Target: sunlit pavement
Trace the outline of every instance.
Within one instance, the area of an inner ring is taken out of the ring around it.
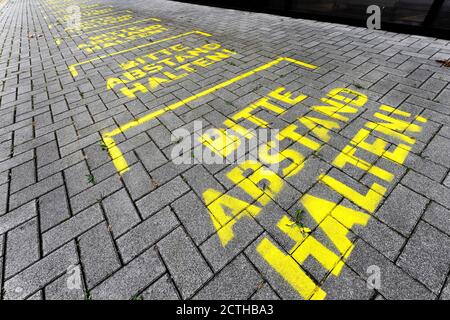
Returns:
[[[161,0],[113,1],[0,0],[0,282],[4,299],[450,299],[450,68],[444,64],[450,57],[450,41],[335,24],[201,6]],[[266,141],[257,135],[261,128],[270,129]],[[233,157],[242,147],[245,153]]]

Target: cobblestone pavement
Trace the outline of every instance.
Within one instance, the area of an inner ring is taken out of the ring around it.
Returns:
[[[450,70],[436,60],[450,59],[450,41],[295,19],[158,0],[124,1],[0,0],[0,282],[4,299],[450,299]],[[232,156],[248,144],[247,156],[257,150],[257,161]],[[256,135],[258,127],[272,129],[269,141]]]

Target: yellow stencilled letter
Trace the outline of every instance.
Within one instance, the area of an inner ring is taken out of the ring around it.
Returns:
[[[237,121],[241,119],[245,119],[261,127],[265,128],[269,125],[266,121],[253,115],[252,112],[258,108],[263,107],[274,112],[274,113],[281,114],[286,110],[271,103],[270,103],[268,98],[262,98],[257,101],[251,104],[247,107],[238,112],[232,116],[233,120]]]
[[[138,66],[139,64],[139,63],[133,60],[130,61],[129,61],[119,64],[119,65],[123,70],[127,70]]]
[[[356,224],[364,226],[368,223],[370,217],[368,214],[348,208],[320,198],[306,194],[301,200],[301,203],[336,247],[345,258],[349,256],[354,246],[347,236],[351,228]],[[333,269],[332,273],[337,276],[341,271],[343,266],[342,262]]]
[[[344,168],[346,164],[349,164],[368,172],[375,176],[388,182],[391,182],[394,178],[393,174],[377,166],[369,164],[368,162],[360,158],[355,155],[357,148],[350,145],[347,145],[341,152],[334,160],[332,164],[339,168]]]
[[[133,88],[129,88],[125,87],[120,89],[121,92],[126,96],[131,99],[136,98],[135,92],[147,93],[148,91],[148,90],[145,86],[138,82],[137,83],[132,84]]]
[[[152,74],[160,72],[164,67],[160,65],[150,64],[146,65],[145,65],[141,68],[147,72],[147,74]]]
[[[372,213],[374,212],[378,205],[381,201],[384,195],[387,190],[386,188],[376,183],[373,184],[365,196],[361,194],[350,187],[328,175],[322,175],[318,178],[324,183],[337,192],[362,208]]]
[[[293,98],[291,92],[287,91],[285,93],[281,93],[286,90],[284,87],[280,87],[270,93],[269,94],[268,96],[274,99],[281,101],[290,105],[294,105],[302,101],[307,98],[307,96],[302,94],[298,95],[297,97]]]
[[[347,88],[336,88],[332,90],[326,95],[336,100],[344,102],[344,103],[353,105],[357,107],[362,107],[368,101],[368,97],[364,94]]]
[[[123,80],[122,80],[118,78],[108,78],[106,83],[107,87],[108,90],[113,89],[114,89],[114,87],[120,84],[124,84],[128,82]]]
[[[296,151],[292,149],[287,149],[270,153],[270,149],[272,149],[276,146],[274,141],[271,141],[266,144],[259,147],[258,151],[258,155],[261,160],[262,161],[267,164],[277,164],[281,162],[286,159],[293,161],[290,165],[282,169],[282,177],[290,177],[295,175],[303,169],[305,159],[303,155]]]
[[[276,138],[280,141],[282,141],[286,138],[288,138],[301,144],[309,148],[310,149],[315,151],[319,149],[321,145],[315,141],[309,138],[302,135],[295,131],[298,127],[296,125],[292,124],[291,124],[279,132]]]
[[[253,160],[248,160],[233,169],[226,175],[230,180],[241,188],[248,194],[256,200],[263,206],[270,202],[271,198],[273,201],[275,197],[283,188],[284,182],[277,174]],[[263,190],[258,187],[258,183],[263,181],[268,182],[267,186]],[[244,176],[244,172],[249,169],[254,172],[247,178]]]
[[[333,252],[325,246],[312,236],[308,236],[297,248],[292,254],[292,257],[300,264],[304,263],[309,256],[313,257],[327,270],[335,275],[339,275],[339,274],[342,269],[343,263],[339,256]]]
[[[298,119],[299,122],[309,129],[319,138],[324,142],[328,142],[331,138],[328,132],[333,129],[339,129],[340,125],[337,122],[317,118],[315,117],[305,116]]]
[[[358,108],[350,106],[334,100],[326,98],[321,98],[321,101],[328,105],[316,105],[311,107],[311,109],[319,113],[325,114],[331,118],[346,122],[350,119],[349,118],[340,114],[343,113],[354,114],[358,112]]]
[[[250,130],[240,125],[229,119],[226,119],[223,123],[224,125],[228,127],[232,130],[236,132],[242,136],[247,139],[251,139],[255,137],[257,137],[256,136],[253,130]]]
[[[214,62],[218,62],[228,58],[232,55],[236,54],[237,53],[226,49],[222,49],[222,50],[205,56],[205,58],[206,58]]]
[[[201,143],[212,151],[224,157],[226,157],[237,149],[238,149],[241,144],[241,141],[238,136],[233,135],[229,134],[227,130],[214,128],[207,131],[197,139]]]
[[[362,127],[354,137],[351,142],[352,144],[356,145],[360,148],[381,157],[383,157],[399,164],[403,164],[411,149],[411,146],[400,143],[393,151],[386,151],[389,145],[387,142],[379,138],[375,138],[374,143],[369,143],[365,140],[370,136],[370,132]]]
[[[130,81],[133,81],[144,78],[146,75],[146,73],[138,68],[134,69],[129,71],[130,72],[126,72],[122,75],[125,77]]]
[[[212,221],[222,245],[225,247],[234,237],[233,228],[234,225],[241,217],[250,215],[254,217],[261,211],[261,208],[244,201],[228,195],[222,194],[218,191],[213,189],[207,189],[203,194],[204,201],[207,206]],[[225,212],[225,208],[231,214],[229,215]]]
[[[151,90],[158,88],[161,84],[178,80],[183,78],[187,76],[189,74],[185,73],[184,73],[177,75],[167,71],[163,72],[163,74],[166,78],[156,77],[151,77],[148,79],[148,83]]]
[[[301,268],[290,255],[285,254],[267,238],[264,238],[258,245],[256,249],[263,259],[287,282],[296,290],[303,299],[325,299],[326,293],[318,286],[312,280]]]
[[[374,117],[386,122],[377,122],[377,124],[379,124],[388,128],[399,132],[403,132],[408,131],[417,133],[422,131],[420,130],[422,130],[420,126],[389,116],[385,115],[381,113],[378,112],[374,114]],[[379,108],[382,110],[389,110],[389,108],[392,108],[394,112],[394,114],[399,114],[395,112],[397,110],[389,106],[383,105]]]

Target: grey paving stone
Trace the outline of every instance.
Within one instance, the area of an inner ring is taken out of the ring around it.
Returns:
[[[302,194],[289,184],[285,183],[281,192],[276,195],[272,200],[273,200],[284,209],[287,210],[293,205],[300,199]]]
[[[116,168],[113,163],[109,158],[108,162],[95,169],[91,170],[91,174],[95,177],[95,181],[97,184],[113,176],[118,174]],[[134,164],[138,162],[138,160],[134,155],[133,153],[127,153],[125,156],[129,166],[133,166]]]
[[[70,217],[70,214],[68,206],[68,201],[65,190],[64,186],[62,186],[44,195],[39,198],[39,208],[40,224],[41,232],[44,232],[51,228]]]
[[[63,184],[63,180],[62,179],[61,174],[56,174],[49,177],[43,180],[42,180],[35,184],[29,186],[14,194],[10,198],[10,209],[16,208],[54,189]]]
[[[14,148],[14,155],[17,155],[31,150],[54,140],[54,133],[50,133],[45,135],[31,139],[24,143]]]
[[[142,162],[147,171],[150,172],[158,167],[159,167],[168,161],[163,154],[153,142],[148,143],[143,145],[137,148],[135,151],[137,155]]]
[[[434,202],[431,202],[423,216],[423,220],[424,220],[438,229],[444,232],[448,235],[450,235],[450,210],[449,210]]]
[[[155,189],[155,187],[150,177],[140,162],[130,167],[130,170],[123,175],[122,178],[131,195],[132,199],[138,199]]]
[[[409,240],[397,263],[402,268],[408,272],[412,276],[419,280],[437,295],[444,284],[450,269],[450,237],[442,233],[426,223],[421,222]]]
[[[99,285],[90,291],[92,299],[101,300],[109,300],[130,299],[139,294],[156,279],[166,272],[165,268],[154,248],[151,248],[133,260]]]
[[[91,289],[114,272],[121,267],[114,245],[105,223],[101,223],[88,231],[79,237],[80,259],[83,266],[86,281],[88,289]]]
[[[248,299],[263,281],[260,275],[243,255],[240,255],[223,269],[204,287],[195,295],[194,299],[207,300],[241,300]]]
[[[439,132],[439,135],[444,136],[442,137],[450,138],[450,126],[443,126]]]
[[[117,245],[124,261],[127,262],[131,260],[136,256],[154,244],[161,239],[171,231],[177,227],[179,223],[175,216],[168,206],[156,213],[126,233],[117,240]]]
[[[174,179],[182,173],[189,169],[192,165],[193,164],[174,164],[171,160],[160,167],[156,169],[151,172],[151,175],[155,183],[159,185],[165,184],[167,182]]]
[[[446,187],[450,188],[450,172],[445,179],[443,183]]]
[[[0,161],[2,161],[10,159],[12,154],[11,150],[12,144],[11,135],[8,135],[8,136],[0,138]]]
[[[34,300],[39,301],[44,300],[43,290],[40,290],[38,291],[32,295],[25,299],[28,300]]]
[[[11,182],[10,186],[11,194],[30,185],[36,182],[36,177],[34,160],[31,160],[11,169]]]
[[[104,219],[103,218],[99,205],[94,205],[67,220],[55,227],[43,233],[42,236],[43,252],[47,253],[55,249],[66,242],[76,237],[89,229]]]
[[[409,275],[404,271],[375,250],[363,241],[358,241],[353,251],[347,261],[347,264],[361,277],[366,280],[371,273],[369,267],[376,266],[380,269],[380,277],[381,285],[379,291],[382,295],[388,299],[408,300],[435,299],[435,295],[430,292],[427,288]]]
[[[35,218],[27,222],[8,232],[7,236],[5,277],[8,278],[30,265],[39,259],[40,255],[39,250],[39,240],[37,219]]]
[[[222,244],[217,234],[213,235],[200,246],[202,252],[216,273],[218,271],[222,268],[230,261],[234,258],[241,252],[264,231],[257,222],[250,216],[246,212],[241,212],[242,217],[238,220],[235,223],[232,227],[234,237],[227,243],[225,247]]]
[[[64,146],[59,149],[60,151],[61,157],[64,157],[68,155],[84,148],[90,145],[99,141],[100,141],[99,133],[95,133],[77,140]]]
[[[3,185],[3,184],[7,184],[9,180],[9,172],[2,172],[4,173],[0,173],[0,184]],[[0,188],[2,187],[4,186],[0,186]],[[8,188],[6,188],[5,191],[7,191],[6,189]],[[6,205],[6,204],[7,203],[3,204]],[[5,199],[4,201],[6,201]]]
[[[5,293],[4,298],[8,300],[22,299],[41,288],[52,281],[52,280],[66,272],[67,268],[72,265],[76,265],[78,261],[75,245],[73,241],[45,257],[21,272],[5,282],[4,285]]]
[[[58,151],[58,147],[55,141],[53,141],[46,144],[42,145],[37,148],[36,147],[37,167],[41,167],[50,163],[60,158],[59,155]]]
[[[446,167],[450,169],[450,160],[449,162],[450,154],[450,139],[437,135],[430,142],[425,150],[422,154],[425,157]]]
[[[450,300],[450,281],[449,283],[448,280],[446,285],[442,290],[440,297],[441,300]]]
[[[164,207],[169,204],[188,191],[189,189],[188,185],[179,177],[178,177],[159,187],[135,203],[144,218],[146,218]]]
[[[265,283],[259,288],[258,288],[257,292],[252,296],[251,300],[279,300],[279,298],[271,287],[266,283]]]
[[[149,130],[148,131],[149,134],[152,139],[155,143],[160,149],[165,147],[169,145],[171,142],[170,137],[171,137],[170,133],[164,126],[160,125],[156,127]]]
[[[73,197],[70,200],[73,212],[76,213],[90,206],[99,202],[103,199],[109,195],[122,188],[123,186],[120,179],[117,175],[115,175],[94,185]]]
[[[12,229],[33,217],[37,215],[35,201],[32,201],[20,207],[1,216],[0,217],[0,235]]]
[[[146,290],[143,292],[142,296],[144,300],[178,300],[180,299],[176,289],[172,281],[168,275],[164,275],[154,283]]]
[[[0,257],[2,257],[4,253],[3,249],[4,247],[4,241],[5,235],[0,235]]]
[[[189,193],[177,199],[172,205],[173,208],[178,218],[186,229],[189,234],[192,238],[194,242],[198,245],[215,232],[214,226],[211,220],[210,213],[203,203],[193,192],[189,192]]]
[[[77,139],[77,134],[74,126],[73,125],[69,125],[56,131],[56,134],[59,146],[64,146],[70,143],[71,143]]]
[[[281,298],[283,299],[296,300],[303,299],[300,295],[278,272],[268,264],[266,260],[258,253],[256,249],[263,239],[267,238],[273,244],[276,246],[276,242],[266,234],[263,234],[254,241],[251,244],[245,251],[245,254],[262,275],[264,278]],[[295,273],[299,270],[301,270],[299,265],[296,263],[296,270],[292,270],[290,267],[291,272]],[[281,249],[286,256],[288,254]]]
[[[393,261],[398,257],[406,241],[406,239],[402,236],[384,224],[380,222],[375,218],[371,218],[365,227],[359,227],[354,228],[355,233],[388,258]]]
[[[376,215],[379,219],[387,224],[392,228],[396,230],[405,236],[409,236],[412,230],[417,223],[424,210],[428,200],[424,197],[399,184],[395,188],[378,211]]]
[[[220,192],[224,192],[225,190],[215,179],[204,167],[200,165],[196,165],[184,173],[182,175],[185,180],[197,195],[202,198],[203,197],[203,193],[207,188],[212,188]]]
[[[195,246],[185,233],[182,228],[176,228],[171,234],[167,236],[157,244],[161,255],[175,283],[181,294],[183,299],[191,297],[199,288],[203,286],[208,279],[213,275],[208,265]]]
[[[0,163],[0,172],[2,172],[12,168],[28,161],[32,160],[34,157],[33,149],[29,151],[25,152],[18,155],[16,155],[11,158]]]
[[[437,183],[430,179],[412,171],[409,171],[406,176],[402,180],[402,184],[421,194],[430,199],[433,200],[449,209],[450,207],[450,189]]]
[[[72,166],[78,163],[84,159],[84,157],[81,151],[79,151],[72,154],[55,161],[43,167],[38,169],[38,180],[41,180],[46,178],[54,174]]]
[[[97,168],[107,163],[111,163],[111,159],[109,155],[107,150],[104,150],[104,147],[102,147],[101,143],[97,143],[84,148],[84,154],[86,155],[86,159],[90,169],[92,170]]]
[[[0,185],[0,216],[4,214],[7,210],[8,192],[8,184],[6,183],[2,185]]]
[[[33,130],[32,126],[25,126],[21,128],[16,130],[15,129],[14,135],[15,145],[19,145],[23,143],[32,139],[33,135]]]
[[[333,276],[335,275],[330,274],[325,281],[321,286],[322,290],[323,290],[327,293],[326,298],[328,300],[368,300],[374,295],[374,290],[369,288],[365,280],[358,276],[356,273],[346,266],[344,266],[341,272],[338,277]]]
[[[88,180],[88,177],[90,173],[86,164],[84,161],[82,161],[71,167],[64,170],[65,179],[68,192],[69,196],[71,197],[86,189],[91,185]]]
[[[85,300],[85,295],[83,285],[83,274],[80,265],[76,265],[68,269],[68,270],[65,274],[46,286],[44,291],[46,300]],[[76,277],[72,281],[71,277]],[[77,282],[81,280],[81,282]]]
[[[115,238],[119,237],[134,226],[140,222],[140,218],[132,202],[125,189],[122,189],[117,192],[106,198],[102,202],[105,209],[105,212],[108,219],[111,230]]]
[[[2,284],[1,288],[3,289],[3,263],[4,257],[0,257],[0,283]],[[3,292],[1,296],[2,296],[3,299]]]

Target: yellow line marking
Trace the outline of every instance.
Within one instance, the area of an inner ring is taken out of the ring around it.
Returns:
[[[73,77],[79,76],[78,75],[78,71],[77,73],[76,67],[95,61],[121,54],[132,51],[138,49],[154,45],[160,43],[168,41],[182,37],[192,34],[197,34],[209,37],[212,35],[199,31],[196,30],[166,38],[159,40],[146,44],[141,45],[131,48],[105,55],[99,56],[95,58],[77,63],[69,66],[69,70],[71,73]]]
[[[110,132],[102,134],[102,138],[112,160],[116,168],[120,175],[129,170],[127,162],[119,148],[114,141],[113,137],[124,132],[147,122],[160,116],[168,111],[172,111],[178,108],[198,99],[230,85],[236,82],[251,76],[257,73],[265,70],[284,61],[290,62],[309,69],[315,69],[319,67],[307,63],[290,58],[284,57],[280,57],[245,73],[223,82],[208,89],[172,104],[164,108],[155,111],[129,122]]]

